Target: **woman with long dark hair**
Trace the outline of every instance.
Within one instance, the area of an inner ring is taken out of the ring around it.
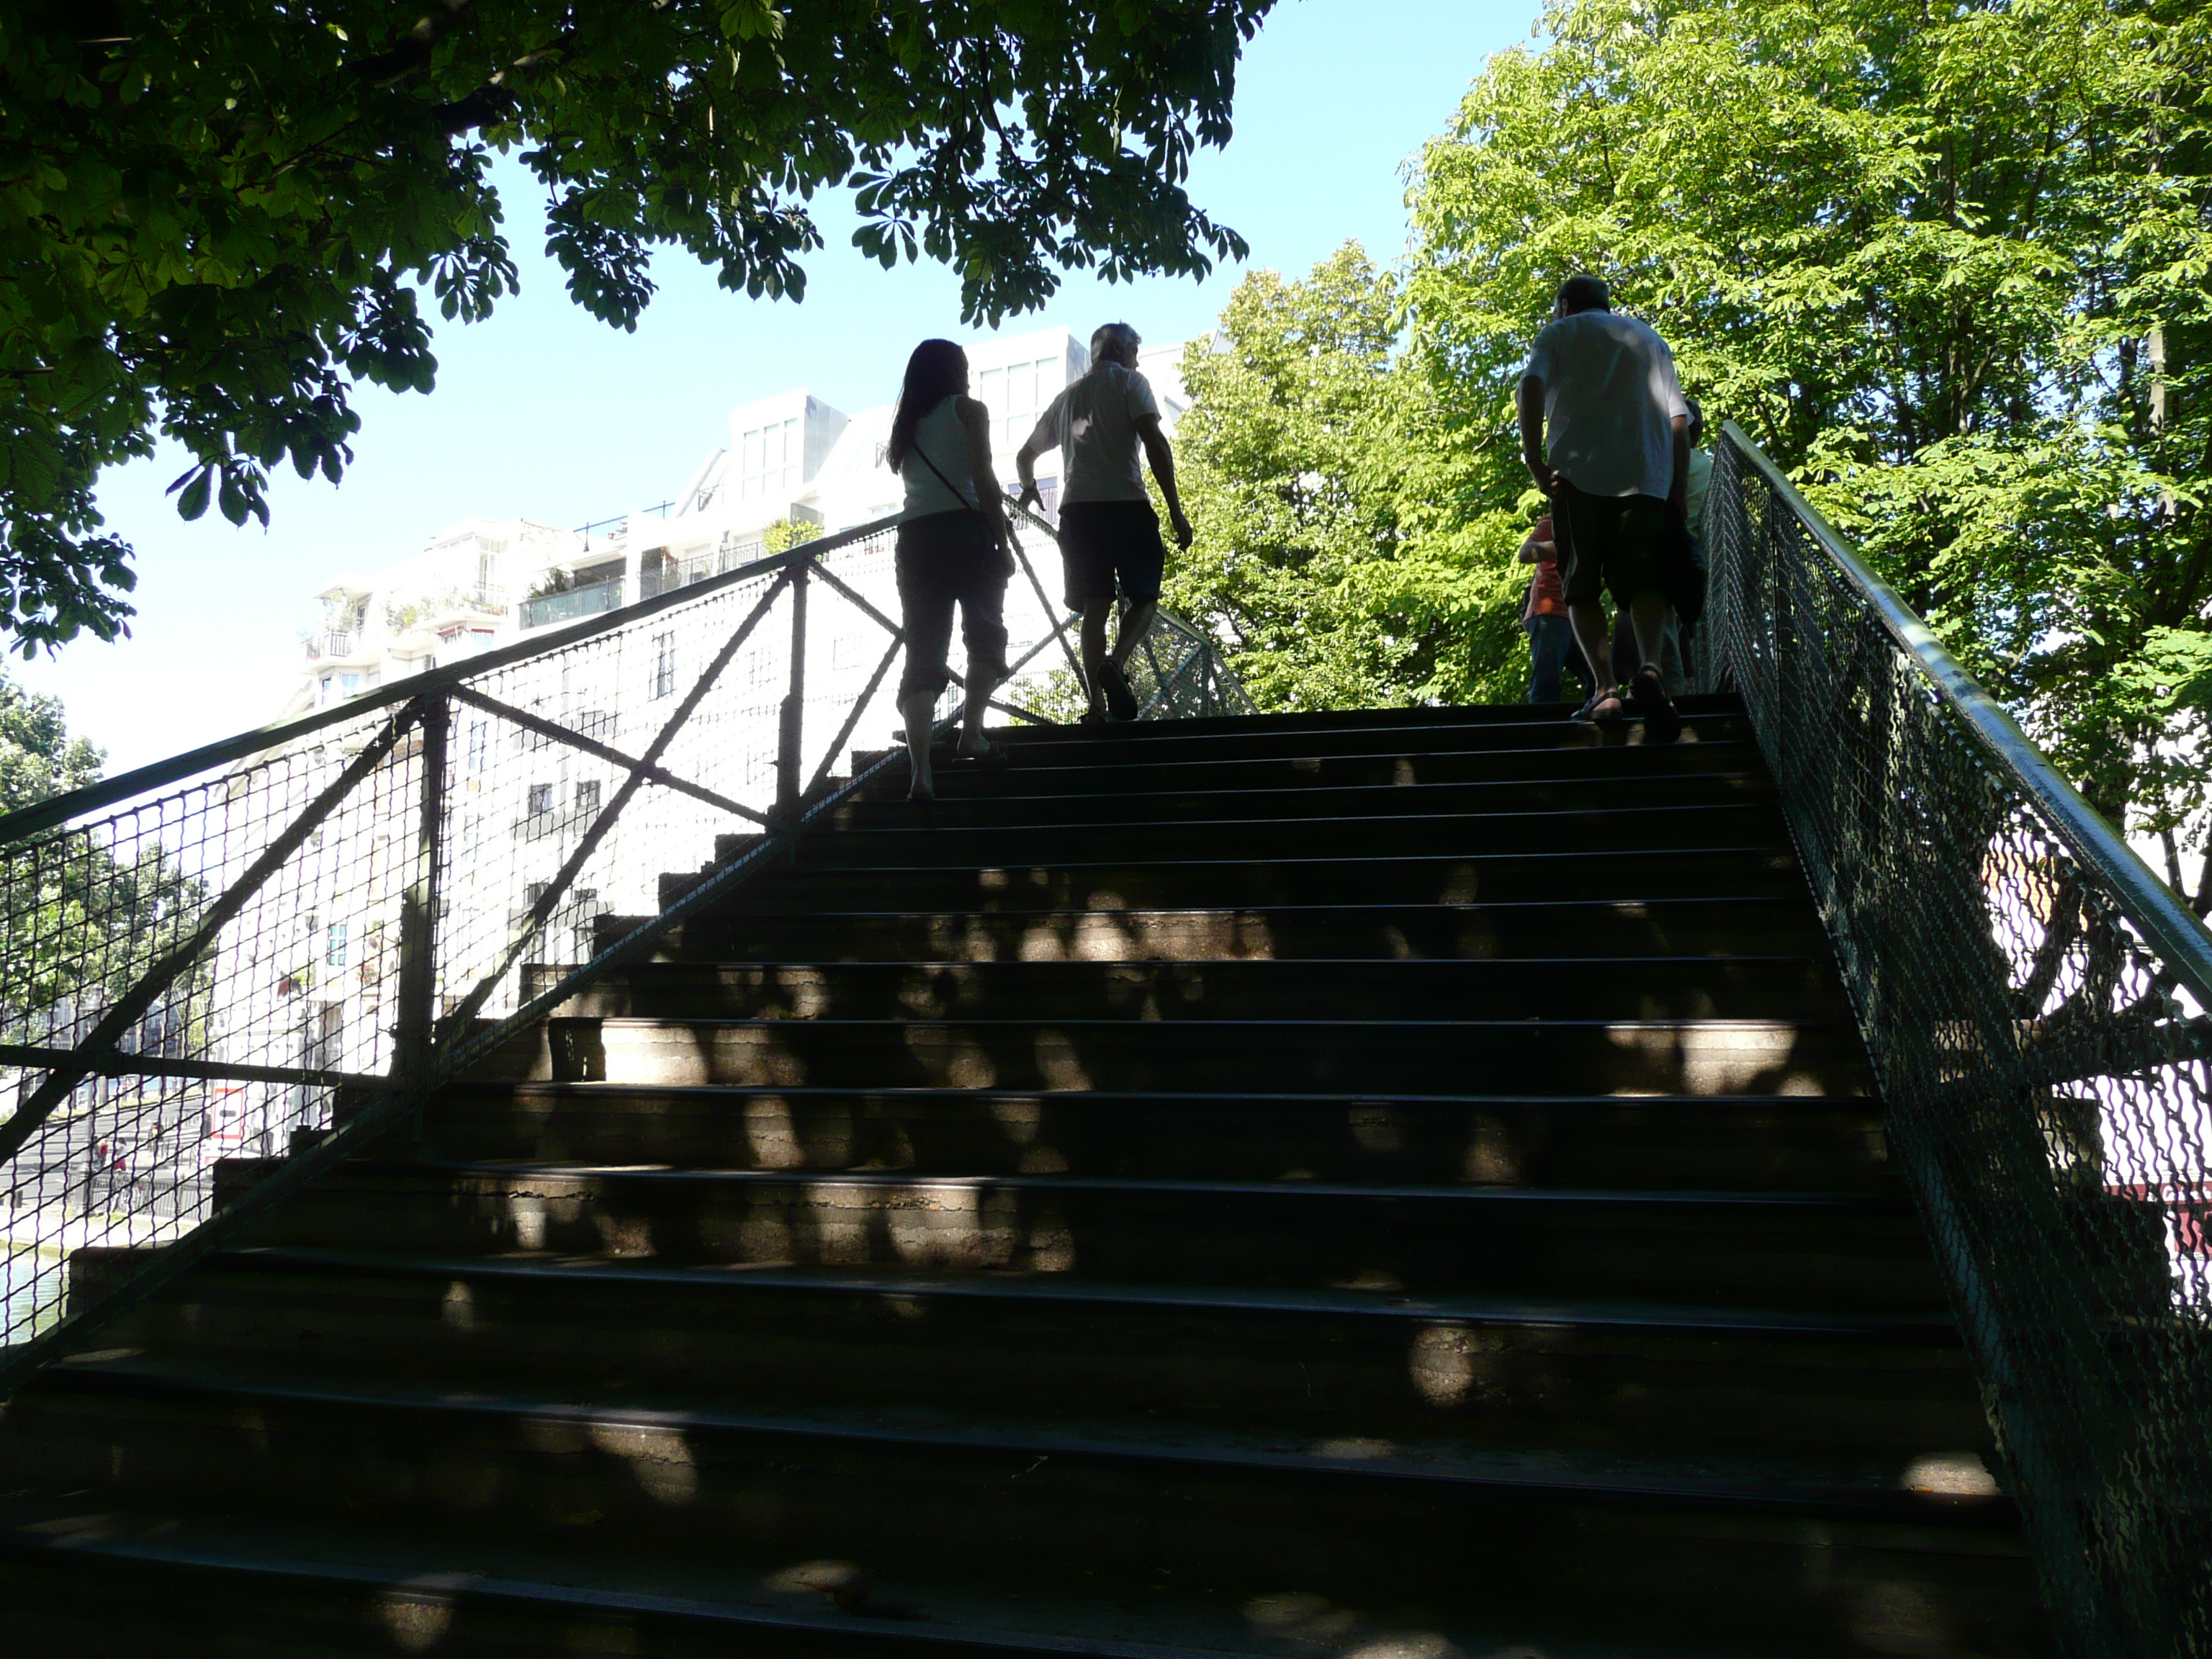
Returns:
[[[910,799],[934,799],[929,741],[934,705],[949,681],[947,664],[955,605],[959,611],[967,656],[963,723],[957,750],[963,757],[989,757],[997,752],[982,729],[988,698],[1006,676],[1004,593],[1013,567],[1000,488],[991,465],[988,410],[968,393],[969,377],[965,353],[953,342],[929,338],[915,348],[908,364],[886,449],[886,460],[904,483],[904,507],[896,541],[896,574],[906,641],[905,665],[896,696],[912,761]]]

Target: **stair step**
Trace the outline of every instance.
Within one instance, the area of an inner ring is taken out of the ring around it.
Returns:
[[[1640,721],[1603,729],[1532,710],[1516,718],[1476,722],[1454,721],[1410,732],[1404,727],[1359,723],[1334,727],[1295,724],[1237,731],[1170,721],[1106,727],[1008,728],[1012,765],[1108,766],[1129,763],[1157,767],[1215,759],[1316,758],[1348,755],[1423,753],[1448,749],[1501,752],[1582,748],[1621,751],[1629,765],[1644,757]],[[1686,714],[1681,744],[1650,746],[1652,754],[1718,741],[1741,741],[1751,735],[1748,720],[1736,711]]]
[[[759,908],[698,915],[662,933],[654,960],[975,961],[1307,959],[1519,959],[1597,955],[1718,956],[1794,953],[1830,959],[1829,944],[1802,890],[1754,896],[1684,896],[1652,899],[1559,899],[1521,902],[1376,904],[1331,903],[1230,907],[1055,908],[1048,902],[1023,908],[1017,893],[988,908],[911,907],[895,896],[884,907],[787,910],[766,892],[756,896]],[[601,950],[650,919],[617,915],[598,919]]]
[[[981,962],[647,963],[609,973],[555,1011],[560,1018],[890,1018],[1104,1017],[1138,1019],[1227,1018],[1539,1018],[1570,1006],[1584,1017],[1607,1019],[1845,1018],[1849,1012],[1827,962],[1804,955],[1739,957],[1608,957],[1441,962],[1410,960],[1252,960],[1200,963]],[[560,976],[557,969],[526,975],[526,993],[532,995]]]
[[[105,1477],[135,1504],[218,1490],[233,1511],[281,1507],[289,1492],[345,1481],[360,1514],[465,1519],[557,1536],[581,1512],[611,1553],[690,1553],[781,1544],[848,1559],[894,1557],[909,1570],[957,1571],[975,1558],[1041,1579],[1169,1573],[1208,1583],[1323,1583],[1336,1596],[1375,1595],[1406,1576],[1449,1575],[1449,1601],[1493,1605],[1515,1587],[1476,1558],[1528,1528],[1609,1555],[1607,1577],[1649,1604],[1668,1594],[1650,1553],[1672,1554],[1686,1530],[1726,1554],[1726,1527],[1764,1556],[1809,1521],[1863,1545],[1904,1534],[1990,1569],[2017,1575],[2016,1516],[1972,1449],[1808,1465],[1496,1450],[1455,1443],[1296,1437],[1180,1426],[1143,1428],[1063,1417],[997,1419],[927,1412],[729,1411],[635,1400],[501,1395],[453,1399],[425,1390],[303,1377],[283,1385],[140,1365],[59,1375],[22,1402],[11,1425],[50,1487]],[[1318,1533],[1283,1518],[1319,1510],[1334,1521]]]
[[[943,1659],[1207,1659],[1304,1652],[1407,1656],[1540,1652],[1549,1659],[1680,1659],[1690,1650],[1760,1659],[1863,1648],[1866,1632],[1932,1659],[2035,1653],[2024,1563],[1948,1528],[1942,1553],[1915,1547],[1929,1529],[1865,1529],[1861,1536],[1810,1535],[1805,1523],[1781,1523],[1789,1541],[1751,1536],[1737,1516],[1680,1526],[1664,1552],[1679,1577],[1652,1592],[1539,1583],[1510,1603],[1455,1593],[1466,1568],[1383,1596],[1340,1598],[1285,1572],[1250,1585],[1195,1583],[1162,1563],[1120,1584],[1077,1566],[991,1581],[989,1561],[973,1557],[943,1572],[900,1571],[897,1556],[823,1559],[727,1537],[708,1564],[665,1549],[648,1564],[607,1547],[605,1522],[576,1516],[563,1538],[514,1542],[499,1528],[424,1525],[395,1537],[327,1522],[305,1525],[120,1510],[94,1516],[52,1503],[0,1512],[0,1583],[10,1595],[11,1626],[33,1650],[70,1651],[88,1618],[125,1652],[301,1659],[427,1651],[445,1655],[620,1654],[681,1659],[742,1650],[830,1656],[941,1656]],[[1541,1564],[1533,1541],[1468,1553],[1483,1588]],[[1711,1612],[1687,1606],[1707,1583],[1716,1543],[1739,1579]]]
[[[1050,777],[1012,773],[964,778],[962,794],[945,791],[926,808],[895,796],[853,799],[833,810],[807,838],[874,829],[1042,826],[1115,822],[1143,823],[1273,817],[1312,823],[1339,817],[1590,810],[1616,806],[1627,800],[1646,808],[1770,802],[1774,791],[1764,771],[1710,766],[1626,779],[1585,766],[1571,775],[1560,768],[1526,769],[1531,775],[1435,781],[1416,781],[1415,774],[1442,757],[1371,766],[1360,781],[1320,782],[1324,769],[1290,772],[1267,786],[1219,787],[1208,776],[1178,788],[1144,779],[1144,786],[1104,792],[1081,787],[1094,780],[1071,769],[1054,769]],[[961,775],[957,763],[939,766],[947,781]],[[1327,770],[1350,770],[1351,762],[1331,762]],[[1066,784],[1067,793],[1046,793],[1054,781]]]
[[[1612,1297],[1942,1312],[1947,1305],[1915,1217],[1900,1194],[1655,1192],[1150,1179],[1042,1175],[946,1178],[873,1170],[830,1176],[771,1170],[354,1163],[253,1229],[249,1243],[343,1249],[361,1239],[392,1254],[611,1254],[672,1264],[923,1267],[967,1271],[1049,1270],[1127,1282],[1201,1281],[1285,1286],[1361,1284],[1424,1292]]]
[[[940,1086],[1073,1091],[1140,1088],[1371,1090],[1382,1094],[1456,1091],[1474,1085],[1499,1092],[1830,1095],[1865,1093],[1869,1084],[1856,1030],[1839,1022],[1809,1020],[1099,1020],[630,1019],[560,1019],[550,1023],[550,1077],[562,1080],[669,1085]],[[532,1063],[533,1050],[519,1042],[511,1052],[517,1064]]]
[[[1591,745],[1548,748],[1401,750],[1247,757],[1232,753],[1201,759],[1159,762],[1133,750],[1105,759],[1055,760],[1016,750],[1004,767],[975,767],[952,760],[941,772],[943,800],[978,806],[994,802],[1010,812],[1021,812],[1026,798],[1112,797],[1116,799],[1184,791],[1259,793],[1281,789],[1538,783],[1599,780],[1623,791],[1678,778],[1765,769],[1756,744],[1745,733],[1729,739],[1647,750]],[[855,803],[908,816],[903,769],[857,792]]]
[[[1075,1414],[1236,1423],[1318,1435],[1427,1438],[1445,1431],[1496,1441],[1632,1449],[1729,1445],[1746,1455],[1770,1450],[1899,1452],[1982,1443],[1987,1427],[1956,1334],[1946,1316],[1385,1292],[1375,1290],[1117,1284],[1061,1273],[690,1267],[620,1258],[403,1257],[290,1246],[220,1254],[182,1288],[133,1312],[106,1338],[118,1346],[225,1364],[307,1364],[352,1376],[442,1378],[450,1388],[634,1385],[731,1401],[932,1407],[1018,1415],[1043,1401]]]
[[[1647,858],[1679,848],[1784,842],[1787,836],[1778,810],[1769,801],[1679,805],[1620,805],[1578,810],[1341,816],[1324,818],[1248,817],[1213,819],[1119,821],[1110,802],[1091,823],[950,827],[928,823],[805,836],[793,856],[798,871],[1019,865],[1030,868],[1103,862],[1177,860],[1452,856],[1474,858],[1520,853],[1549,856],[1636,848]]]
[[[1672,850],[1663,857],[1617,848],[1551,854],[1425,854],[1206,860],[1170,859],[954,868],[927,865],[778,871],[773,881],[742,884],[716,907],[723,911],[902,908],[935,910],[1194,908],[1240,908],[1296,904],[1463,904],[1504,900],[1600,900],[1633,903],[1680,897],[1803,897],[1804,884],[1785,838],[1754,839]]]
[[[1073,1173],[1177,1178],[1298,1179],[1624,1187],[1875,1188],[1890,1178],[1879,1104],[1863,1097],[1546,1097],[1103,1091],[1048,1094],[1002,1090],[669,1087],[582,1084],[481,1082],[453,1085],[426,1113],[428,1142],[451,1157],[842,1171],[884,1168],[938,1174]]]

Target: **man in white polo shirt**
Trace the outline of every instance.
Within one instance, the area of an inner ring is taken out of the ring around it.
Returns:
[[[1167,506],[1179,547],[1188,549],[1194,534],[1178,498],[1172,458],[1153,393],[1137,366],[1140,338],[1129,325],[1118,322],[1101,326],[1092,336],[1091,368],[1055,396],[1017,454],[1023,506],[1041,501],[1033,471],[1038,456],[1058,447],[1066,458],[1059,526],[1067,605],[1082,612],[1081,653],[1089,703],[1085,723],[1133,720],[1139,711],[1123,666],[1156,618],[1165,557],[1158,520],[1144,487],[1139,450],[1148,459]],[[1117,581],[1124,606],[1111,654],[1105,646],[1106,623],[1114,607]]]
[[[1579,643],[1592,664],[1607,661],[1603,589],[1629,611],[1640,663],[1626,688],[1629,701],[1645,717],[1647,738],[1670,742],[1680,729],[1660,666],[1670,605],[1663,581],[1668,535],[1684,536],[1689,453],[1688,411],[1668,346],[1647,324],[1612,312],[1607,286],[1595,276],[1577,275],[1561,284],[1551,323],[1538,335],[1517,390],[1523,458],[1538,485],[1552,499],[1568,613]],[[1601,687],[1576,718],[1610,720],[1625,714],[1618,691]]]

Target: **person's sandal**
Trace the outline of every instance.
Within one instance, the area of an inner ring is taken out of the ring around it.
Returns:
[[[1583,705],[1570,717],[1573,721],[1603,725],[1618,723],[1626,718],[1626,710],[1616,688],[1606,687],[1595,690]]]

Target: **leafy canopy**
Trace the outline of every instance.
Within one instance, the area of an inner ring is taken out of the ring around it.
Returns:
[[[1198,536],[1192,550],[1173,557],[1165,602],[1221,637],[1247,690],[1262,709],[1386,706],[1434,698],[1450,702],[1510,700],[1526,689],[1516,615],[1522,574],[1509,561],[1523,532],[1511,489],[1484,495],[1487,475],[1469,478],[1470,459],[1440,426],[1433,391],[1403,355],[1400,283],[1350,243],[1297,283],[1266,270],[1250,273],[1231,295],[1215,337],[1190,344],[1182,370],[1194,403],[1177,427],[1178,483]]]
[[[2205,847],[2212,824],[2212,517],[2204,489],[2212,454],[2212,8],[2203,0],[1975,0],[1932,11],[1889,0],[1565,0],[1544,15],[1547,46],[1496,57],[1419,162],[1412,197],[1416,243],[1405,283],[1413,345],[1475,514],[1525,490],[1510,432],[1512,384],[1559,280],[1592,269],[1673,343],[1686,390],[1741,423],[1795,476],[2107,814],[2180,847]]]
[[[435,374],[425,293],[447,319],[480,320],[516,282],[489,171],[491,152],[515,150],[546,191],[549,245],[577,302],[611,324],[630,328],[652,294],[651,250],[677,245],[716,269],[722,287],[755,297],[804,294],[801,256],[822,244],[806,204],[823,187],[851,187],[863,219],[855,241],[886,265],[926,253],[958,270],[968,321],[1035,307],[1056,289],[1058,267],[1200,275],[1245,244],[1191,204],[1182,187],[1195,147],[1226,142],[1237,57],[1274,0],[818,0],[781,9],[765,0],[427,0],[398,10],[373,0],[32,0],[0,15],[0,628],[26,653],[86,632],[112,639],[130,613],[131,549],[103,528],[92,491],[100,470],[173,435],[196,458],[175,487],[183,514],[267,520],[267,473],[280,462],[337,481],[349,459],[354,384],[428,391]]]

